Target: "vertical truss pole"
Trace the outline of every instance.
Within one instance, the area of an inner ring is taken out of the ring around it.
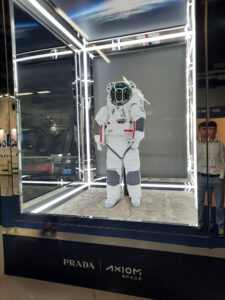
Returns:
[[[197,206],[197,160],[196,137],[196,76],[196,38],[195,15],[195,0],[187,0],[187,12],[186,37],[186,74],[186,95],[187,103],[186,101],[187,109],[187,160],[188,180],[194,187],[194,193],[196,208]]]
[[[91,164],[90,145],[90,128],[89,113],[89,109],[90,105],[89,104],[88,85],[88,73],[87,56],[87,52],[85,48],[84,48],[83,52],[83,56],[84,74],[84,91],[85,111],[85,117],[86,137],[86,169],[85,167],[87,174],[87,182],[90,187],[91,177]]]

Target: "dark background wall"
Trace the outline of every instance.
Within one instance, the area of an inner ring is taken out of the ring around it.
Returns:
[[[141,142],[140,151],[142,177],[157,177],[180,178],[186,178],[187,174],[186,169],[187,160],[186,145],[187,138],[186,133],[186,107],[185,74],[185,45],[175,45],[171,46],[167,46],[109,56],[111,61],[110,65],[100,58],[95,58],[93,67],[94,75],[95,115],[101,106],[106,105],[106,85],[110,82],[123,80],[123,76],[133,81],[142,92],[147,100],[151,102],[150,106],[145,103],[145,108],[147,116],[145,124],[145,139]],[[106,152],[97,152],[97,170],[101,176],[106,175]]]

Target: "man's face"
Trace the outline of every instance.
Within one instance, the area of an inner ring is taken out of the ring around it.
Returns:
[[[208,134],[210,138],[214,139],[216,137],[217,129],[216,127],[210,127],[212,126],[208,127]]]
[[[206,127],[202,127],[199,129],[200,137],[202,138],[206,138],[207,136],[207,132]]]

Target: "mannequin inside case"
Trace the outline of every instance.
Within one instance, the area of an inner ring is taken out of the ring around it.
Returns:
[[[146,115],[144,107],[144,97],[140,90],[138,90],[135,84],[131,81],[127,82],[112,82],[107,85],[107,105],[101,108],[97,114],[95,119],[97,123],[97,134],[95,136],[95,140],[98,150],[101,151],[104,144],[107,148],[107,199],[105,202],[105,208],[112,208],[120,199],[120,181],[123,166],[125,169],[127,186],[129,195],[131,198],[131,203],[133,207],[139,207],[141,204],[141,181],[140,168],[139,145],[144,136],[144,122],[146,118]]]

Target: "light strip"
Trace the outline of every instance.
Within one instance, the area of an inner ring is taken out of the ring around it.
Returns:
[[[192,29],[193,49],[193,67],[192,71],[193,79],[193,108],[194,106],[193,113],[193,130],[194,136],[196,133],[196,118],[197,112],[196,87],[196,72],[197,74],[196,67],[196,30],[195,11],[196,11],[195,6],[195,0],[193,0],[192,4],[192,8],[191,19],[193,28]],[[195,201],[196,209],[198,206],[198,191],[197,172],[197,143],[195,135],[193,138],[194,150],[194,175],[195,195]]]
[[[102,177],[95,179],[94,182],[101,180],[106,179],[106,177]]]
[[[163,188],[168,188],[183,189],[193,189],[194,187],[194,185],[182,184],[184,185],[172,184],[156,184],[151,183],[147,184],[141,184],[142,187],[148,187]]]
[[[52,92],[48,91],[39,91],[36,93],[41,94],[48,94]]]
[[[95,186],[102,186],[106,187],[107,185],[107,183],[105,182],[94,182],[96,181],[90,183],[91,187],[92,185]]]
[[[177,185],[179,184],[158,184],[148,183],[146,184],[141,184],[141,187],[162,188],[173,188],[177,189],[188,190],[194,189],[194,185],[183,184]],[[106,183],[96,182],[94,181],[93,183],[93,180],[90,184],[90,185],[99,186],[105,186],[108,184]],[[122,186],[125,184],[121,183],[121,187]]]
[[[168,40],[177,38],[186,37],[188,33],[184,32],[180,32],[182,33],[175,33],[158,36],[146,38],[134,40],[121,42],[120,43],[116,42],[112,44],[112,43],[104,45],[95,46],[89,47],[86,48],[87,51],[95,51],[98,49],[109,49],[113,47],[120,46],[124,46],[141,44],[144,43],[157,41]]]
[[[23,180],[22,183],[27,184],[41,184],[45,185],[45,184],[47,185],[51,184],[58,185],[66,185],[70,183],[70,181],[66,182],[67,181],[34,181],[28,180],[30,181]],[[22,177],[24,177],[23,175]],[[79,182],[78,184],[80,184]]]
[[[32,53],[36,53],[41,52],[43,53],[45,50],[45,52],[54,50],[53,49],[52,48],[43,48],[41,49],[33,50],[20,53],[17,53],[17,57],[23,56],[27,54],[28,55]],[[61,49],[66,49],[66,46],[57,46],[59,47],[55,47],[54,49],[55,50],[60,51],[60,49],[63,50]]]
[[[158,30],[149,32],[150,31],[141,33],[142,35],[146,34],[151,35],[149,34],[154,34],[158,33],[158,34],[162,33],[169,32],[171,31],[171,28],[167,28],[167,29]],[[103,42],[104,44],[107,41],[111,41],[112,39],[113,38],[108,38],[106,39],[105,39],[94,41],[87,42],[88,45],[92,45],[94,44]],[[133,37],[131,38],[140,36],[140,32],[139,34],[134,34],[128,35],[121,37],[117,38],[121,40],[122,39],[126,39],[131,37]],[[185,26],[177,26],[179,27],[172,28],[173,31],[180,31],[185,29]]]
[[[78,66],[79,58],[78,54],[75,54],[75,58],[74,56],[75,62],[74,62],[75,64],[74,66],[75,70],[75,80],[77,84],[75,85],[76,93],[76,108],[77,126],[77,140],[78,158],[78,163],[79,179],[81,179],[81,150],[80,133],[80,119],[79,102],[79,98],[80,92],[78,88],[78,76],[77,76],[79,69],[78,70],[79,64]]]
[[[83,184],[83,182],[79,182],[63,181],[41,181],[23,180],[22,183],[27,184],[41,184],[46,185],[44,184],[49,185],[53,184],[56,185],[67,185],[69,184],[70,186]],[[23,175],[22,177],[24,177]],[[26,175],[25,176],[26,178]]]
[[[87,160],[87,180],[89,185],[90,185],[91,179],[91,166],[90,162],[91,158],[90,151],[90,130],[89,125],[90,127],[89,120],[89,107],[88,88],[88,73],[87,58],[87,54],[86,49],[84,49],[83,54],[84,72],[84,88],[85,106],[86,132],[86,142]]]
[[[54,57],[56,54],[56,53],[52,53],[42,54],[30,56],[25,57],[16,59],[16,62],[19,62],[31,60],[42,58],[50,57]],[[65,50],[67,51],[58,52],[57,51],[57,56],[65,55],[70,54],[74,53],[73,52],[72,50]]]
[[[68,185],[71,186],[84,184],[84,182],[82,181],[78,182],[80,181],[76,182],[72,182]]]
[[[38,213],[54,205],[55,204],[60,202],[70,196],[87,187],[88,187],[88,184],[84,184],[84,185],[67,193],[66,193],[63,195],[55,199],[54,200],[47,203],[31,211],[31,213]]]
[[[66,29],[49,13],[35,0],[27,0],[30,4],[34,6],[41,14],[48,18],[49,21],[53,24],[63,33],[72,41],[81,49],[83,49],[84,48],[82,44]]]
[[[35,93],[30,92],[26,92],[24,93],[18,93],[17,96],[24,96],[33,95]]]

